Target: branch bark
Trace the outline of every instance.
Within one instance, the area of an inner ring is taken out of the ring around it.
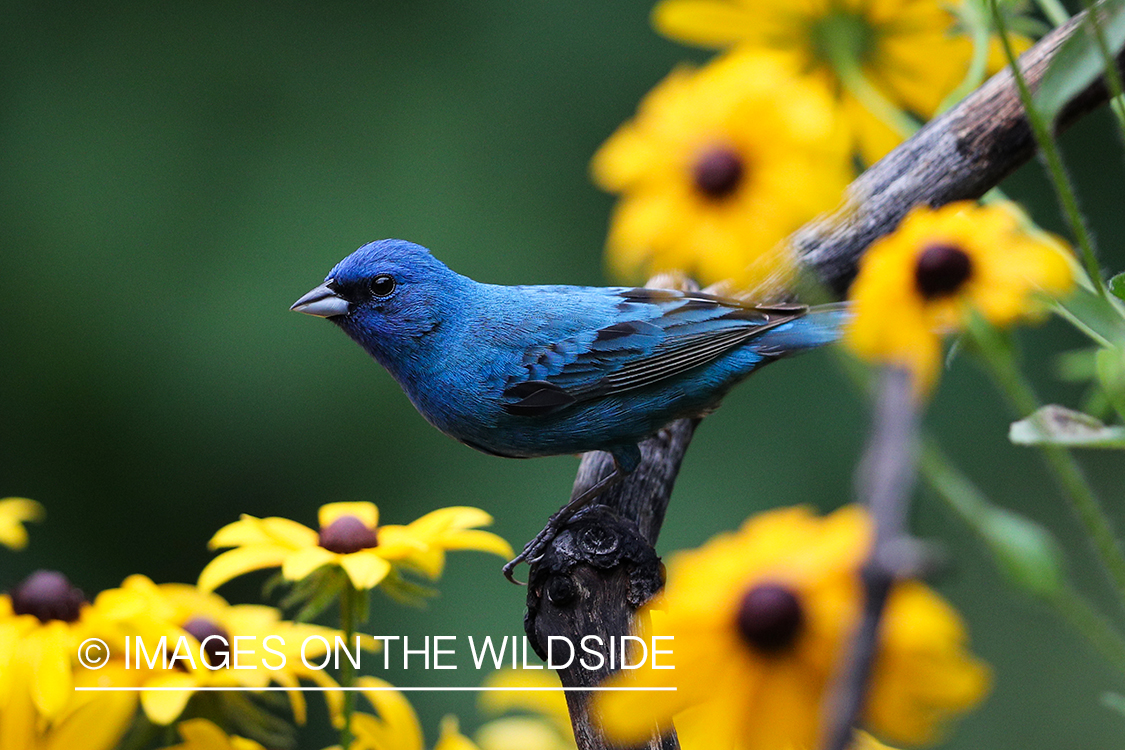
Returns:
[[[844,207],[803,227],[791,237],[803,265],[827,288],[842,298],[854,277],[859,257],[873,241],[893,230],[911,208],[921,203],[936,207],[957,200],[978,198],[1035,155],[1034,138],[1009,69],[995,75],[951,110],[931,122],[856,179],[848,189]],[[1051,32],[1020,57],[1020,66],[1033,92],[1037,89],[1057,49],[1074,31],[1086,14],[1081,14]],[[1101,77],[1064,106],[1054,124],[1059,133],[1108,100],[1109,93]],[[1118,53],[1117,67],[1125,66],[1125,53]]]
[[[791,238],[805,268],[840,297],[854,278],[859,257],[873,241],[893,230],[910,208],[922,203],[936,207],[955,200],[978,198],[1033,156],[1036,146],[1009,71],[995,75],[954,109],[934,120],[868,170],[849,187],[845,208],[807,224]],[[550,636],[565,636],[575,645],[586,635],[616,637],[630,632],[633,614],[663,583],[663,570],[653,550],[678,471],[698,421],[680,420],[641,444],[643,460],[633,474],[598,499],[598,504],[576,515],[530,572],[525,629],[535,650],[545,659]],[[1080,15],[1041,40],[1019,60],[1032,89],[1037,88],[1051,59],[1084,17]],[[610,750],[590,718],[588,693],[567,692],[567,700],[579,750]],[[1058,132],[1108,100],[1108,92],[1101,78],[1071,100],[1055,121]],[[604,453],[585,454],[575,484],[573,497],[612,471],[612,460]],[[608,669],[589,671],[576,665],[558,672],[565,687],[592,687],[610,674]],[[650,750],[675,750],[679,745],[674,734],[653,737],[644,747]],[[867,584],[873,591],[884,586],[889,572],[875,570]],[[872,634],[877,630],[877,614],[883,597],[875,595],[870,607]],[[846,703],[856,700],[845,686],[839,698]],[[854,705],[839,708],[839,715],[854,714]],[[1125,62],[1125,52],[1116,58],[1120,68]],[[863,673],[863,654],[855,665]]]
[[[697,420],[675,421],[641,444],[642,462],[632,474],[606,491],[595,505],[577,513],[554,541],[543,559],[532,566],[528,586],[525,631],[538,655],[546,661],[551,636],[563,636],[576,646],[587,636],[598,636],[603,644],[633,632],[633,615],[663,586],[663,567],[653,550],[682,460],[696,428]],[[606,741],[591,719],[588,692],[566,692],[578,750],[607,750]],[[614,471],[613,459],[606,453],[585,453],[571,494],[574,498]],[[576,659],[570,667],[558,671],[564,687],[593,687],[612,674],[608,662],[596,670],[587,670]],[[643,747],[647,750],[677,750],[678,744],[674,732],[662,737],[656,735]]]

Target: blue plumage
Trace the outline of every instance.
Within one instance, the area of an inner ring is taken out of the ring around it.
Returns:
[[[331,319],[393,375],[421,413],[438,429],[477,449],[498,455],[521,458],[602,450],[612,453],[621,472],[631,472],[639,460],[638,442],[677,418],[701,415],[716,407],[729,388],[769,361],[834,341],[847,314],[843,307],[759,306],[701,293],[624,287],[502,286],[478,283],[447,268],[423,247],[401,240],[381,240],[361,247],[338,264],[322,284],[296,302],[292,309]]]

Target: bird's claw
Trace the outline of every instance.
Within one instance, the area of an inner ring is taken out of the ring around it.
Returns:
[[[513,572],[522,560],[520,556],[517,557],[505,564],[502,569],[503,574],[508,581],[516,585],[524,586],[528,584],[515,578]]]
[[[526,582],[518,581],[512,573],[521,562],[525,562],[529,565],[537,564],[545,557],[546,548],[558,533],[548,527],[543,530],[534,538],[526,544],[524,548],[518,555],[503,566],[502,571],[507,580],[517,585],[526,585]]]

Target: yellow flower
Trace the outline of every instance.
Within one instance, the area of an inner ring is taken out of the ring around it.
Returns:
[[[391,684],[373,677],[360,677],[356,684],[366,689],[362,692],[378,715],[359,712],[352,715],[351,729],[354,739],[348,750],[424,750],[423,734],[415,711],[403,694],[396,690],[390,690]],[[440,737],[433,750],[480,750],[473,742],[460,733],[456,717],[447,716],[442,720]],[[338,745],[328,750],[340,750]]]
[[[60,573],[40,570],[35,572],[5,595],[0,595],[0,666],[5,674],[24,674],[27,680],[4,680],[0,690],[0,698],[12,692],[27,691],[36,712],[49,720],[57,719],[67,707],[73,695],[77,666],[74,662],[78,644],[94,634],[96,617],[82,592]]]
[[[76,692],[75,686],[124,686],[132,684],[133,676],[124,671],[121,661],[112,662],[97,670],[84,669],[77,661],[78,645],[91,636],[109,640],[112,636],[106,619],[64,575],[51,571],[37,571],[11,590],[11,594],[0,596],[0,747],[9,750],[52,750],[75,747],[103,750],[113,747],[126,731],[136,710],[136,694]]]
[[[607,243],[607,259],[614,275],[637,280],[659,271],[682,270],[705,284],[730,280],[739,289],[765,296],[790,282],[796,265],[784,238],[813,217],[837,205],[853,172],[847,145],[836,122],[828,95],[791,74],[773,57],[752,52],[730,54],[697,71],[679,67],[642,100],[634,119],[620,127],[595,155],[591,165],[593,177],[602,189],[622,195],[613,213]]]
[[[8,498],[0,500],[0,544],[15,550],[20,550],[26,547],[28,542],[28,535],[22,524],[31,521],[41,521],[44,515],[44,508],[35,501],[23,498]]]
[[[197,718],[181,722],[177,725],[177,729],[184,742],[164,748],[163,750],[266,750],[257,742],[233,735],[228,735],[219,727],[207,719]]]
[[[519,711],[523,714],[502,716],[483,724],[474,735],[477,745],[483,750],[574,750],[575,746],[568,709],[563,692],[535,690],[531,691],[491,691],[482,693],[478,704],[484,713],[495,715]],[[492,673],[483,684],[488,687],[548,688],[561,686],[556,674],[547,670],[535,671],[505,669]]]
[[[850,291],[855,314],[845,333],[845,342],[861,357],[902,367],[912,371],[919,393],[931,389],[941,364],[941,335],[963,330],[973,309],[996,326],[1008,326],[1020,319],[1038,316],[1044,308],[1039,295],[1059,296],[1070,290],[1074,282],[1071,256],[1059,242],[1040,233],[1032,233],[1021,224],[1021,215],[1013,205],[978,206],[970,202],[959,202],[935,210],[922,206],[910,211],[895,232],[873,243],[860,260],[858,275]]]
[[[318,665],[339,632],[326,627],[282,621],[278,609],[257,605],[230,605],[221,597],[186,584],[156,584],[143,575],[127,577],[120,588],[103,591],[95,600],[95,606],[118,624],[120,631],[143,641],[147,657],[141,657],[134,644],[131,670],[144,687],[184,688],[180,690],[142,691],[141,704],[151,722],[167,726],[180,716],[196,688],[214,686],[258,688],[272,683],[295,688],[303,678],[325,687],[338,687],[325,670],[306,667],[301,657],[302,650],[311,664]],[[291,707],[298,724],[305,721],[306,703],[301,692],[288,691]],[[325,695],[334,714],[339,714],[341,694],[328,691]],[[236,669],[234,649],[241,651]],[[160,638],[165,638],[166,648],[160,649]],[[164,656],[169,658],[168,668],[164,670]],[[267,646],[283,656],[265,651]],[[265,642],[270,635],[279,637]]]
[[[444,565],[444,553],[448,550],[472,549],[494,553],[508,559],[513,555],[510,545],[497,535],[474,528],[492,523],[492,517],[477,508],[453,507],[436,510],[407,525],[378,525],[378,507],[370,502],[329,503],[319,509],[319,532],[285,518],[273,517],[261,519],[247,515],[219,530],[208,544],[213,549],[233,547],[210,562],[200,574],[199,585],[203,591],[211,591],[235,577],[261,568],[282,567],[282,576],[291,581],[302,580],[323,566],[332,565],[342,568],[357,589],[370,589],[380,584],[397,564],[419,570],[432,579],[440,578]]]
[[[562,692],[536,690],[527,692],[499,691],[482,693],[478,704],[484,713],[492,715],[523,710],[524,715],[506,716],[484,723],[473,736],[480,750],[575,750],[576,746],[566,700]],[[706,714],[689,709],[674,716],[674,723],[680,746],[684,750],[710,750],[716,746],[711,739],[711,727],[699,719],[706,719]],[[538,688],[559,687],[561,683],[555,673],[547,670],[530,672],[521,670],[504,669],[491,674],[484,682],[485,686]],[[852,750],[892,750],[864,732],[858,732]],[[816,750],[810,746],[800,750]]]
[[[137,703],[137,694],[126,692],[73,692],[62,709],[53,719],[48,720],[37,711],[28,690],[8,692],[7,700],[0,700],[0,746],[6,750],[109,750],[117,746],[134,719]],[[125,685],[128,679],[119,665],[111,664],[99,671],[82,670],[76,677],[75,686]],[[12,671],[4,670],[1,679],[12,684],[34,679],[31,674],[18,667]],[[20,666],[26,670],[26,662]]]
[[[658,31],[672,38],[705,47],[722,48],[736,45],[784,54],[792,66],[835,95],[838,110],[849,124],[858,149],[866,161],[871,164],[900,142],[903,136],[874,114],[855,95],[859,76],[891,105],[929,119],[944,99],[966,77],[973,52],[972,43],[962,32],[955,12],[962,2],[958,0],[663,0],[654,9],[653,22]],[[1026,48],[1031,41],[1019,37],[1019,48]]]
[[[610,738],[624,744],[643,741],[655,726],[667,727],[678,713],[690,708],[707,731],[709,746],[746,750],[819,747],[818,728],[823,696],[860,615],[863,593],[858,573],[869,552],[872,532],[865,511],[852,505],[821,519],[802,508],[775,510],[749,519],[738,532],[720,535],[698,550],[679,553],[670,560],[661,613],[650,603],[643,613],[653,615],[641,634],[671,636],[673,670],[645,668],[611,678],[609,684],[647,687],[674,686],[677,691],[598,693],[594,708]],[[978,703],[988,690],[988,669],[965,651],[966,633],[956,612],[928,588],[912,581],[897,585],[887,604],[864,722],[875,733],[891,741],[912,744],[930,741],[946,720]]]

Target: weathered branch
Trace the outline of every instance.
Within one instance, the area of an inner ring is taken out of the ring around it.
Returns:
[[[873,241],[893,230],[908,210],[921,203],[936,207],[957,200],[978,198],[1035,155],[1034,138],[1009,69],[995,75],[951,110],[931,122],[856,179],[849,188],[844,208],[803,227],[791,238],[805,266],[829,289],[842,297],[854,276],[858,258]],[[1053,55],[1084,18],[1084,13],[1048,34],[1020,58],[1020,65],[1033,92],[1037,89]],[[1064,106],[1054,125],[1059,132],[1108,100],[1108,90],[1100,78]],[[1125,52],[1118,55],[1118,66],[1125,64]]]
[[[893,230],[911,207],[924,203],[935,207],[955,200],[978,198],[1033,156],[1036,146],[1010,74],[1006,71],[994,76],[955,108],[935,120],[864,173],[849,188],[845,208],[808,224],[792,237],[804,266],[828,288],[842,297],[855,274],[858,259],[870,243]],[[564,636],[576,645],[586,635],[617,637],[630,631],[633,614],[662,584],[662,569],[653,549],[679,468],[697,423],[681,419],[642,444],[643,461],[633,474],[598,499],[598,504],[576,515],[531,570],[524,627],[535,649],[545,658],[549,635]],[[869,632],[858,645],[873,650],[879,615],[895,565],[877,555],[865,581],[870,594],[865,622]],[[1037,88],[1052,57],[1081,20],[1080,16],[1049,34],[1020,58],[1031,89]],[[855,686],[864,683],[870,657],[861,653],[852,659],[856,670],[843,676],[835,716],[838,737],[843,735],[860,708]],[[590,720],[588,693],[568,692],[567,698],[579,750],[608,750],[608,745]],[[1100,78],[1063,108],[1054,126],[1060,131],[1108,100],[1108,91]],[[607,454],[591,453],[584,456],[573,491],[576,495],[613,471]],[[591,687],[609,675],[609,669],[589,671],[576,664],[559,672],[564,686]],[[673,750],[678,746],[674,733],[649,740],[648,750]]]
[[[680,465],[694,432],[696,422],[680,419],[641,444],[642,462],[632,474],[599,497],[598,504],[578,513],[569,523],[540,562],[532,566],[528,587],[525,631],[540,657],[546,659],[549,636],[563,636],[577,646],[585,636],[598,636],[603,644],[633,632],[633,613],[663,586],[663,569],[653,549]],[[589,716],[589,692],[566,693],[578,750],[602,750],[608,746]],[[613,471],[614,463],[607,453],[584,454],[571,496],[576,497]],[[592,687],[610,675],[608,663],[600,670],[587,670],[576,659],[569,669],[558,670],[564,687]],[[644,747],[650,750],[675,750],[679,747],[674,734],[654,738]]]

